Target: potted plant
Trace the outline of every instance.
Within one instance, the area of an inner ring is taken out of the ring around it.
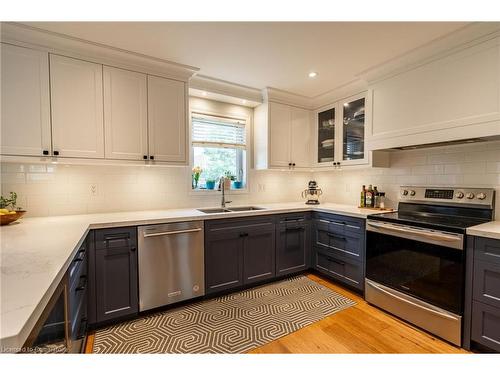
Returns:
[[[236,189],[240,189],[242,188],[243,178],[243,172],[241,169],[238,174],[238,177],[233,180],[233,188]]]
[[[231,172],[232,171],[226,171],[223,176],[224,178],[225,188],[226,190],[231,188],[231,184],[233,180],[234,182],[236,178]]]
[[[213,190],[215,187],[216,180],[214,179],[207,179],[205,185],[206,183],[206,189],[211,190]]]
[[[27,212],[21,209],[23,208],[17,206],[17,194],[14,192],[10,192],[10,196],[7,198],[0,196],[0,224],[3,225],[11,223],[17,220],[21,217]]]
[[[194,189],[198,188],[198,182],[201,174],[203,170],[198,166],[192,168],[192,188]]]

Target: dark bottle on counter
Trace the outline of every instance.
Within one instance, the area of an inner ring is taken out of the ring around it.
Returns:
[[[374,186],[372,200],[372,207],[377,208],[379,207],[378,204],[379,197],[379,193],[376,186]]]
[[[371,184],[370,184],[365,194],[365,207],[371,208],[371,206],[372,208],[374,203],[373,194],[373,189]]]
[[[365,203],[366,195],[366,186],[364,185],[362,185],[362,188],[360,196],[360,207],[365,207],[366,201]]]

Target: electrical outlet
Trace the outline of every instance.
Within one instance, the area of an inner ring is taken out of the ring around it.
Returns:
[[[98,191],[97,184],[91,184],[90,187],[90,192],[91,196],[96,196],[98,195]]]

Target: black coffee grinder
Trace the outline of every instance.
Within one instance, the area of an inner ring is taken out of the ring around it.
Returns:
[[[316,205],[320,204],[319,200],[319,196],[322,195],[322,191],[317,185],[316,181],[309,181],[308,186],[308,188],[303,191],[302,190],[301,196],[306,199],[308,200],[304,203],[311,205]]]

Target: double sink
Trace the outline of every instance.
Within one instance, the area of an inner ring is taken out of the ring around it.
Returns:
[[[264,210],[265,208],[258,207],[252,206],[245,206],[241,207],[217,208],[197,209],[197,210],[204,213],[208,214],[219,213],[228,213],[232,212],[249,211]]]

